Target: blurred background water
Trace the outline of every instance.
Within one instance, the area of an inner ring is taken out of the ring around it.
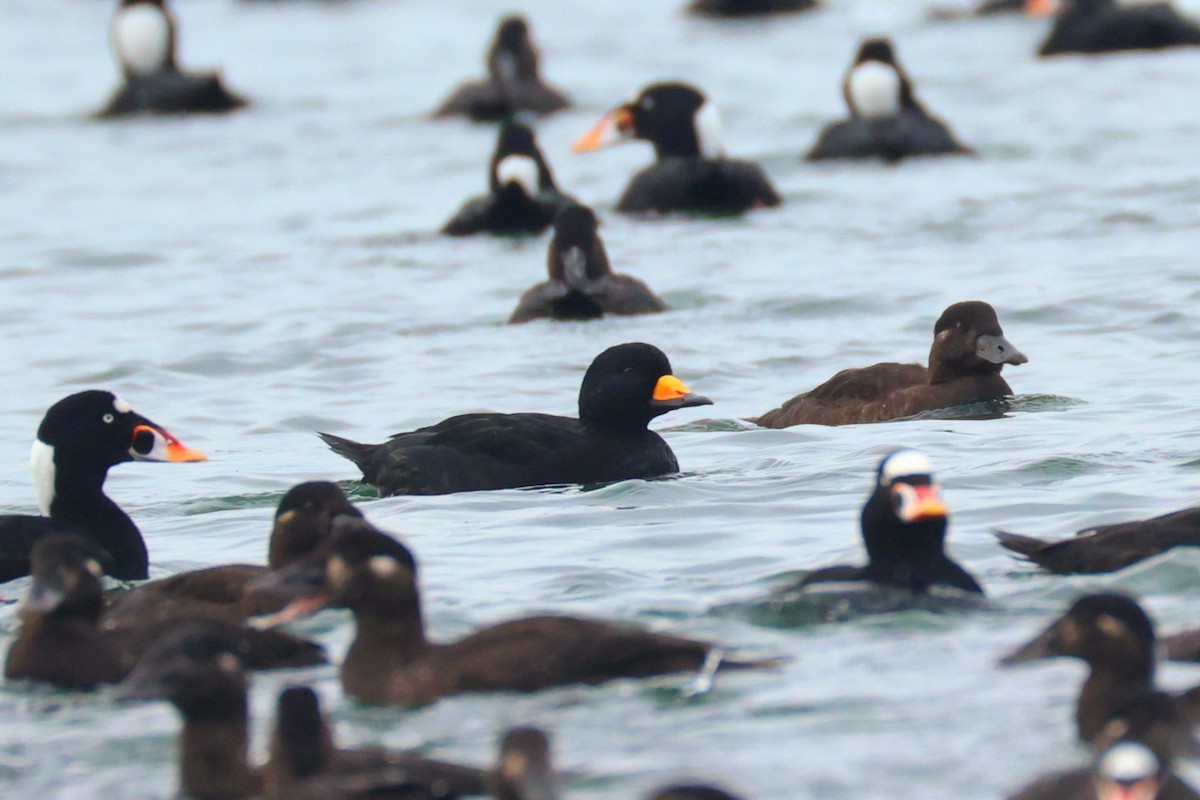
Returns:
[[[1197,502],[1200,170],[1196,50],[1037,62],[1032,55],[1047,23],[1020,18],[930,24],[920,1],[831,0],[821,13],[733,25],[685,18],[679,1],[366,0],[342,3],[177,2],[184,66],[216,67],[256,105],[229,118],[91,122],[118,77],[105,38],[112,4],[95,0],[4,0],[0,20],[0,510],[35,513],[27,449],[44,409],[64,394],[109,387],[212,460],[190,466],[123,465],[111,474],[108,491],[142,526],[156,575],[227,561],[262,562],[274,504],[294,481],[358,476],[313,436],[320,429],[368,441],[469,410],[572,412],[582,370],[605,345],[644,339],[665,349],[680,377],[717,404],[660,420],[685,472],[675,480],[574,489],[377,500],[360,491],[369,518],[410,541],[421,563],[430,633],[444,639],[508,616],[550,610],[634,621],[791,659],[782,671],[724,676],[708,696],[684,699],[685,677],[515,696],[463,696],[417,712],[361,708],[341,700],[334,667],[254,679],[260,749],[275,691],[287,682],[314,681],[348,741],[426,747],[442,755],[486,761],[503,726],[536,722],[552,731],[561,764],[582,773],[571,798],[632,797],[679,776],[717,780],[752,799],[998,797],[1045,768],[1081,762],[1070,715],[1082,668],[1072,662],[999,673],[993,661],[1083,590],[1103,586],[1138,592],[1165,629],[1200,623],[1200,553],[1179,551],[1110,577],[1062,579],[1033,575],[993,543],[995,527],[1061,537],[1080,527],[1170,511]],[[484,190],[493,128],[423,117],[458,81],[478,75],[497,17],[515,9],[530,15],[548,80],[571,94],[578,108],[541,123],[538,136],[563,188],[598,209],[614,267],[645,279],[675,310],[653,318],[504,326],[520,292],[543,276],[546,241],[447,240],[433,233],[466,197]],[[916,612],[826,626],[776,627],[734,612],[800,569],[860,557],[858,515],[879,456],[898,445],[922,448],[935,460],[952,512],[951,551],[989,587],[992,608],[963,614]],[[1007,418],[765,431],[740,423],[849,366],[926,358],[934,319],[950,302],[986,299],[1030,362],[1005,373],[1020,398]],[[723,111],[729,153],[761,162],[786,197],[781,208],[726,221],[633,220],[609,213],[631,173],[652,159],[646,144],[577,157],[568,147],[601,113],[651,81],[674,77],[701,85]],[[175,716],[166,705],[118,708],[105,695],[87,696],[0,688],[0,795],[13,798],[164,797],[173,793]],[[883,165],[805,166],[799,160],[824,122],[843,113],[839,82],[861,36],[890,33],[921,97],[979,157]],[[303,626],[340,656],[352,631],[347,616],[334,611]],[[1177,687],[1200,681],[1200,669],[1171,666],[1163,682]],[[0,610],[0,648],[17,625],[13,606]]]

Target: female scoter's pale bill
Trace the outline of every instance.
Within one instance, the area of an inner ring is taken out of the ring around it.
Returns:
[[[363,480],[379,488],[385,494],[436,494],[562,484],[598,484],[630,479],[649,479],[679,472],[678,462],[668,444],[647,426],[652,419],[674,410],[713,403],[707,398],[695,394],[673,374],[665,353],[650,344],[630,343],[611,347],[596,357],[584,375],[578,399],[579,418],[533,413],[504,414],[480,413],[455,416],[435,425],[395,435],[380,445],[363,444],[323,433],[318,435],[337,453],[355,463],[363,472]]]
[[[489,169],[489,194],[469,200],[442,229],[442,233],[451,236],[462,236],[484,233],[503,235],[531,235],[540,233],[550,226],[561,209],[573,203],[573,199],[559,191],[549,167],[537,143],[533,130],[526,125],[507,120],[500,129]]]
[[[721,134],[721,120],[717,108],[700,90],[683,83],[659,83],[646,87],[636,99],[613,110],[576,142],[573,149],[577,152],[591,151],[620,142],[637,139],[652,142],[656,153],[656,163],[636,174],[617,204],[617,210],[630,213],[653,212],[663,213],[682,212],[722,215],[738,214],[754,208],[779,206],[781,198],[761,169],[754,163],[725,158]]]
[[[469,82],[459,87],[435,112],[435,117],[464,116],[477,121],[501,120],[521,112],[544,115],[569,107],[569,101],[562,93],[541,81],[539,57],[526,20],[520,16],[510,16],[502,19],[487,57],[488,78]]]
[[[35,490],[42,516],[0,515],[0,580],[8,580],[29,574],[31,550],[38,539],[53,533],[76,533],[103,549],[111,558],[110,575],[124,581],[148,578],[148,558],[144,541],[132,520],[102,491],[109,468],[130,461],[193,462],[206,460],[205,454],[187,447],[162,427],[137,414],[128,403],[110,392],[94,390],[68,396],[54,404],[47,412],[38,429],[31,454]]]
[[[783,428],[801,424],[841,425],[890,421],[921,413],[1005,398],[1012,395],[1012,390],[1000,374],[1004,364],[1018,365],[1029,360],[1005,338],[994,309],[988,303],[968,300],[948,307],[937,321],[927,367],[914,363],[883,363],[863,368],[843,370],[821,385],[792,399],[752,421],[764,427]]]
[[[604,245],[597,232],[597,220],[592,210],[580,205],[570,205],[561,212],[555,222],[555,232],[549,248],[548,265],[549,279],[527,290],[509,319],[509,323],[521,323],[542,318],[561,320],[584,320],[601,318],[604,314],[635,315],[666,311],[666,306],[641,280],[612,271]]]
[[[1158,0],[1061,0],[1060,8],[1050,33],[1039,49],[1039,55],[1046,56],[1073,53],[1099,53],[1132,50],[1154,50],[1172,47],[1200,45],[1200,26],[1182,14],[1173,2]]]
[[[176,60],[177,23],[165,0],[121,0],[110,27],[110,39],[125,81],[100,113],[101,118],[141,113],[177,114],[190,113],[222,113],[245,106],[247,101],[225,89],[218,73],[185,73],[179,69]]]
[[[810,10],[820,7],[818,0],[692,0],[687,9],[689,13],[700,16],[719,17],[745,17],[792,13]]]
[[[911,81],[896,59],[892,43],[886,38],[864,40],[843,82],[843,93],[851,118],[827,126],[805,158],[810,161],[875,158],[894,162],[911,156],[959,154],[972,152],[958,142],[945,124],[928,113],[915,97]]]

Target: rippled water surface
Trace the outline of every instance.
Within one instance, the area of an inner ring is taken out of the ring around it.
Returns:
[[[370,519],[409,540],[420,558],[430,629],[442,639],[507,616],[542,610],[594,614],[715,639],[746,652],[787,657],[781,671],[725,676],[707,696],[685,700],[686,677],[514,696],[459,697],[413,713],[343,703],[333,667],[255,679],[259,742],[278,686],[311,679],[337,715],[344,741],[425,747],[447,756],[486,761],[503,726],[534,722],[552,730],[562,765],[582,773],[571,798],[633,797],[678,776],[718,780],[751,799],[997,797],[1044,768],[1078,762],[1069,714],[1081,668],[1073,662],[998,673],[994,660],[1087,586],[1136,590],[1166,629],[1198,623],[1200,552],[1177,552],[1114,576],[1064,580],[1034,575],[1001,552],[990,533],[996,527],[1049,535],[1195,504],[1200,471],[1196,406],[1200,343],[1198,51],[1037,63],[1031,56],[1045,23],[1020,19],[928,24],[917,1],[831,0],[826,12],[766,23],[716,24],[683,18],[677,0],[526,0],[550,80],[574,95],[579,108],[544,122],[538,134],[563,187],[598,207],[613,264],[648,281],[676,310],[654,318],[504,327],[518,294],[543,272],[545,241],[444,240],[433,233],[465,197],[482,189],[493,130],[421,117],[459,80],[479,71],[495,19],[516,4],[489,0],[367,0],[343,3],[178,2],[185,65],[221,65],[231,86],[254,98],[254,109],[228,118],[97,123],[87,119],[116,82],[105,39],[110,4],[96,0],[4,0],[0,23],[0,510],[35,512],[27,446],[46,406],[79,388],[109,387],[212,459],[196,466],[124,465],[111,474],[108,491],[143,527],[156,575],[219,562],[263,560],[274,503],[296,480],[357,476],[313,436],[318,428],[369,441],[467,410],[572,412],[582,369],[607,344],[647,340],[667,351],[678,375],[717,404],[660,420],[685,472],[682,478],[579,489],[362,500]],[[897,445],[924,448],[936,462],[953,512],[952,550],[990,589],[989,610],[905,614],[793,628],[742,609],[800,569],[861,556],[856,521],[879,456]],[[1005,372],[1020,398],[1006,418],[766,431],[738,423],[849,366],[926,357],[933,321],[948,303],[987,299],[1030,363]],[[786,197],[782,208],[720,222],[625,220],[609,213],[630,173],[651,158],[647,145],[573,157],[568,146],[601,112],[648,81],[676,76],[701,84],[722,108],[729,152],[761,161]],[[172,794],[175,715],[164,705],[116,709],[106,697],[0,688],[0,784],[3,797],[163,797]],[[805,166],[798,159],[824,121],[841,112],[840,79],[860,35],[891,32],[923,98],[980,156],[900,165]],[[329,612],[304,627],[340,654],[351,635],[348,617]],[[1200,681],[1196,668],[1168,667],[1163,681],[1178,686]],[[13,606],[0,610],[0,648],[16,626]]]

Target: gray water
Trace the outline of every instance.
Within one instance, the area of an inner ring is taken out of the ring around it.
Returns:
[[[998,798],[1043,769],[1082,762],[1069,718],[1082,667],[1070,662],[1000,673],[993,662],[1086,588],[1136,591],[1165,630],[1196,624],[1200,553],[1178,551],[1110,577],[1066,579],[1035,575],[1003,553],[990,535],[996,527],[1052,536],[1196,504],[1200,193],[1195,51],[1037,62],[1031,55],[1046,23],[1018,18],[931,25],[915,0],[833,0],[822,14],[726,26],[682,17],[679,0],[526,0],[549,80],[573,94],[579,108],[542,123],[538,135],[563,187],[599,209],[613,265],[647,280],[675,309],[660,317],[504,327],[518,294],[543,274],[545,241],[444,240],[433,233],[463,199],[483,189],[493,129],[422,118],[457,81],[477,73],[496,18],[516,4],[489,0],[370,0],[334,4],[180,1],[183,64],[217,66],[256,106],[229,118],[95,123],[86,118],[117,82],[105,37],[111,4],[94,0],[4,0],[0,23],[0,511],[36,513],[27,449],[44,409],[65,394],[110,387],[212,460],[201,465],[124,465],[111,473],[108,491],[142,526],[156,575],[228,561],[262,562],[274,504],[295,481],[357,477],[312,434],[321,429],[369,441],[469,410],[572,412],[582,369],[606,345],[644,339],[666,350],[679,377],[717,403],[661,419],[684,476],[601,488],[362,500],[371,520],[408,540],[419,557],[431,634],[444,640],[498,619],[539,611],[590,614],[718,640],[743,653],[789,658],[781,671],[723,676],[708,695],[686,699],[684,677],[514,696],[467,696],[410,713],[343,702],[333,667],[254,679],[259,752],[277,688],[312,681],[336,716],[343,741],[424,747],[442,756],[487,761],[504,726],[533,723],[551,730],[561,765],[582,774],[570,798],[631,798],[681,776],[718,781],[752,799]],[[800,569],[861,558],[857,522],[878,458],[895,446],[921,447],[935,461],[952,514],[951,551],[989,587],[990,611],[915,612],[822,626],[771,627],[719,609],[745,607]],[[926,357],[933,321],[948,303],[987,299],[1030,363],[1006,372],[1019,400],[1006,418],[766,431],[739,423],[849,366]],[[782,208],[727,221],[632,221],[610,213],[631,172],[652,158],[644,144],[576,157],[568,145],[605,110],[651,80],[683,77],[705,88],[723,111],[729,153],[761,161],[786,197]],[[0,796],[17,798],[170,797],[176,717],[167,705],[116,708],[108,698],[7,687],[0,695]],[[859,37],[890,32],[921,96],[980,156],[900,165],[805,166],[798,160],[823,122],[841,113],[840,79]],[[332,611],[301,627],[341,654],[352,631],[348,617]],[[1169,686],[1197,683],[1200,670],[1177,665],[1163,671]],[[0,611],[0,649],[17,623],[11,605]]]

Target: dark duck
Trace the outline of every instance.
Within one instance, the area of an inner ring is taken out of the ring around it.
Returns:
[[[1200,797],[1192,788],[1173,774],[1169,760],[1161,757],[1144,744],[1133,740],[1124,740],[1102,750],[1097,756],[1092,766],[1057,772],[1042,776],[1011,796],[1008,800],[1194,800]]]
[[[277,508],[269,541],[266,565],[230,564],[199,569],[148,582],[132,588],[107,593],[105,616],[107,625],[116,626],[130,622],[143,625],[151,621],[164,622],[175,618],[196,616],[240,623],[250,617],[279,610],[279,603],[247,590],[248,582],[272,570],[282,569],[314,551],[329,534],[333,518],[339,515],[360,516],[359,512],[335,483],[318,481],[299,484],[286,491]]]
[[[584,320],[600,318],[606,314],[621,315],[637,315],[664,311],[667,307],[643,282],[630,276],[613,272],[603,242],[597,232],[597,218],[590,209],[579,205],[572,205],[565,208],[556,219],[553,239],[549,247],[548,265],[549,279],[527,290],[509,319],[509,323],[521,323],[543,318],[562,320]]]
[[[1135,600],[1123,594],[1102,593],[1083,596],[1060,618],[1032,640],[1000,660],[1001,666],[1010,666],[1034,660],[1062,657],[1078,658],[1088,664],[1089,672],[1078,697],[1075,716],[1078,735],[1085,742],[1103,745],[1111,735],[1111,721],[1124,717],[1122,728],[1146,726],[1148,720],[1159,742],[1156,749],[1169,754],[1197,752],[1189,729],[1200,719],[1200,689],[1175,696],[1158,691],[1155,684],[1156,660],[1156,641],[1153,623]]]
[[[442,233],[451,236],[465,236],[483,233],[506,235],[531,235],[541,233],[551,225],[559,212],[575,201],[559,191],[549,167],[536,141],[532,128],[516,122],[505,122],[501,127],[489,170],[489,194],[469,200],[442,228]]]
[[[1005,338],[994,309],[985,302],[967,301],[949,306],[937,321],[927,367],[914,363],[881,363],[869,367],[843,370],[825,383],[788,401],[782,406],[751,420],[764,427],[782,428],[803,424],[840,425],[883,422],[913,416],[920,413],[1003,399],[1012,395],[1011,389],[1000,373],[1005,364],[1020,365],[1029,360]]]
[[[144,540],[134,522],[103,491],[109,468],[128,461],[193,462],[206,460],[204,454],[185,446],[162,427],[134,412],[128,403],[110,392],[94,390],[71,395],[54,404],[47,412],[38,429],[30,457],[38,503],[43,516],[0,515],[0,580],[9,580],[29,574],[31,549],[38,539],[53,533],[75,533],[96,544],[107,553],[107,573],[120,580],[138,580],[148,578],[148,556]]]
[[[997,532],[997,537],[1003,546],[1047,571],[1059,574],[1093,574],[1113,572],[1178,547],[1200,547],[1200,508],[1192,508],[1149,519],[1101,526],[1081,530],[1073,537],[1055,541],[1048,541],[1007,532]]]
[[[276,720],[270,743],[270,758],[263,772],[263,800],[336,800],[340,798],[396,798],[442,800],[487,793],[487,774],[479,769],[428,759],[416,754],[375,747],[342,749],[337,746],[332,731],[322,715],[319,699],[314,691],[306,687],[290,687],[281,692],[278,699]]]
[[[754,208],[778,206],[781,198],[759,166],[749,162],[725,158],[721,139],[720,117],[716,106],[698,89],[683,83],[660,83],[646,87],[636,99],[609,112],[594,128],[575,143],[575,152],[589,151],[628,140],[643,140],[654,144],[656,163],[636,174],[618,202],[616,210],[627,213],[672,212],[719,215],[736,215]]]
[[[687,8],[689,13],[700,16],[723,18],[731,17],[736,18],[792,13],[816,9],[819,5],[818,0],[693,0]]]
[[[861,44],[856,57],[843,82],[843,94],[850,113],[849,119],[834,123],[825,128],[805,159],[810,161],[879,158],[892,162],[911,157],[972,152],[958,142],[945,124],[929,114],[915,96],[911,80],[897,61],[892,43],[886,39],[868,39]]]
[[[241,654],[248,667],[262,668],[319,664],[325,661],[323,650],[313,643],[279,632],[259,631],[213,620],[177,618],[166,623],[130,621],[110,626],[103,618],[102,566],[97,549],[81,538],[66,534],[47,536],[36,543],[33,555],[33,578],[19,614],[21,624],[5,660],[5,677],[50,683],[66,689],[88,690],[121,680],[163,635],[184,627],[220,640]]]
[[[226,89],[218,73],[192,73],[181,71],[176,62],[177,23],[165,0],[121,0],[111,25],[111,41],[122,70],[124,82],[100,113],[100,117],[114,117],[142,113],[172,114],[229,112],[247,105],[245,100]]]
[[[414,707],[430,704],[441,698],[466,693],[507,691],[530,692],[573,684],[596,685],[623,678],[641,678],[680,672],[711,672],[719,667],[772,666],[762,662],[734,662],[723,660],[720,648],[708,643],[590,619],[561,616],[523,618],[483,628],[453,643],[433,643],[425,635],[415,558],[404,545],[360,519],[345,517],[335,520],[335,534],[314,557],[261,580],[259,589],[295,599],[283,612],[260,621],[265,625],[283,623],[326,606],[347,608],[354,614],[356,633],[340,669],[343,691],[363,703]]]
[[[570,103],[563,94],[543,82],[540,75],[538,54],[531,37],[527,21],[521,16],[509,16],[502,20],[487,56],[488,77],[484,80],[468,82],[456,89],[434,114],[438,117],[464,116],[476,121],[490,121],[501,120],[520,112],[544,115],[566,108]]]
[[[432,426],[394,435],[381,445],[362,444],[327,434],[319,435],[335,452],[355,463],[363,471],[363,480],[386,494],[435,494],[563,484],[599,484],[631,479],[648,479],[676,473],[680,469],[671,447],[647,426],[655,417],[679,409],[711,404],[710,400],[694,393],[672,374],[670,362],[660,349],[642,342],[615,346],[598,355],[584,375],[578,400],[579,418],[532,413],[505,414],[478,413],[456,416]]]
[[[900,588],[916,593],[925,593],[937,588],[983,595],[983,589],[973,577],[946,554],[944,548],[948,517],[929,459],[918,451],[900,450],[885,457],[878,466],[874,488],[862,510],[861,529],[868,560],[863,566],[839,565],[817,569],[807,574],[795,589],[810,590],[828,585],[859,584]]]
[[[1132,50],[1157,50],[1171,47],[1200,45],[1200,27],[1182,15],[1172,2],[1147,2],[1139,0],[1063,0],[1050,33],[1038,51],[1042,57],[1073,53],[1092,54]]]

